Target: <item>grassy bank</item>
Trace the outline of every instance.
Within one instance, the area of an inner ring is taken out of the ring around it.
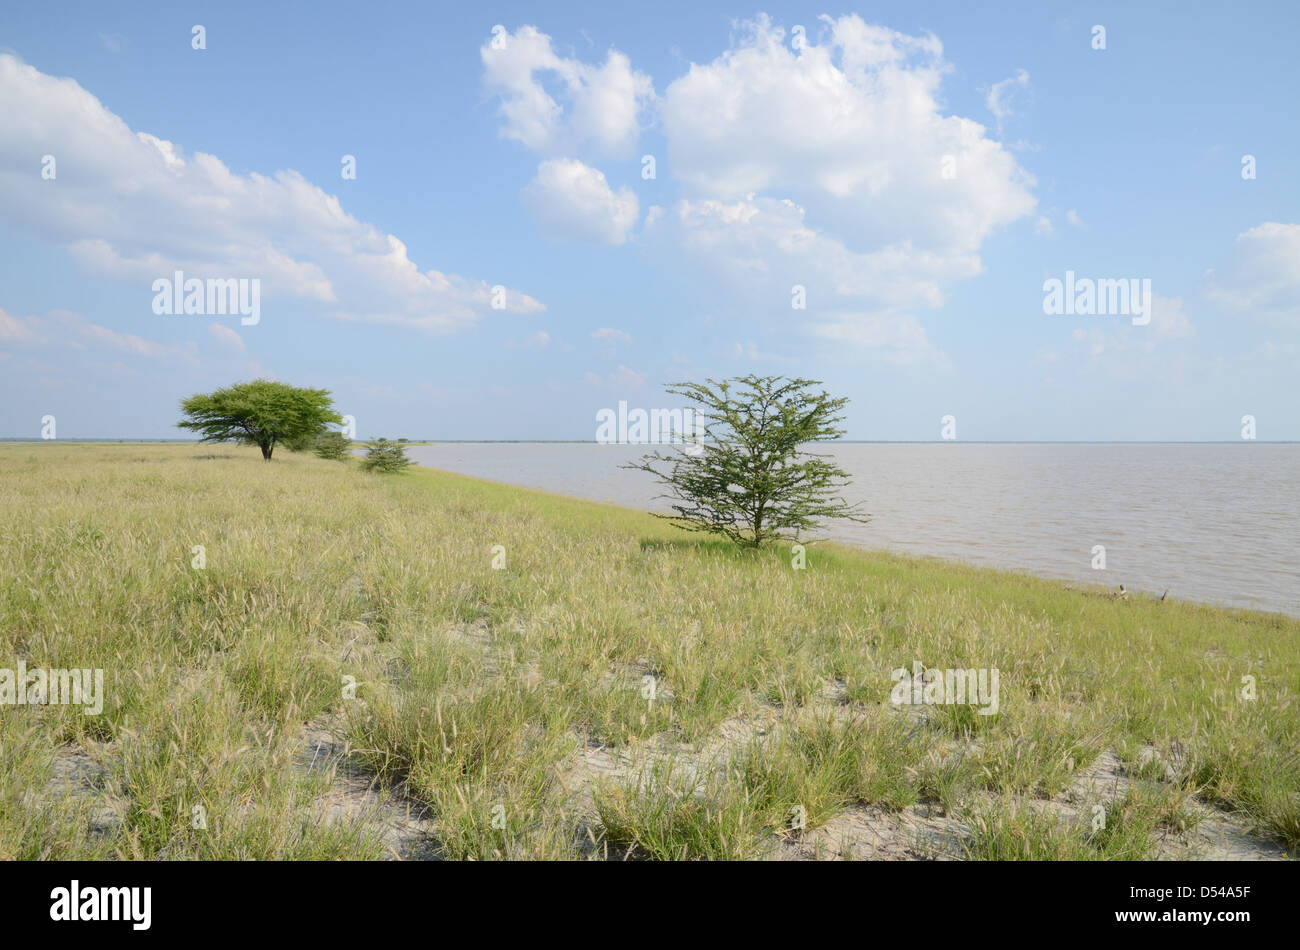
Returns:
[[[1221,820],[1294,849],[1300,842],[1300,622],[1278,616],[1140,599],[1123,602],[1030,577],[819,545],[809,549],[807,570],[793,571],[788,550],[752,554],[681,532],[640,513],[419,469],[391,478],[289,452],[264,465],[256,450],[218,445],[0,445],[0,667],[103,668],[106,704],[98,717],[73,706],[0,706],[0,858],[375,858],[394,848],[390,819],[400,811],[429,851],[452,858],[749,857],[870,853],[863,830],[910,828],[909,851],[975,858],[1146,857],[1176,853],[1200,823]],[[890,671],[919,660],[929,667],[999,669],[999,714],[981,717],[968,706],[892,707]],[[373,784],[375,795],[339,798],[343,780]],[[309,737],[325,733],[337,742],[313,760]],[[1256,699],[1240,698],[1243,676],[1255,677]]]

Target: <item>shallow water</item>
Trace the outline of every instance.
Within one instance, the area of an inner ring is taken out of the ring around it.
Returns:
[[[833,456],[853,477],[845,498],[864,502],[870,523],[829,522],[823,536],[864,546],[1034,573],[1049,577],[1160,593],[1169,587],[1172,598],[1282,612],[1300,617],[1300,444],[911,444],[844,443],[817,449]],[[448,443],[410,448],[409,455],[423,465],[635,508],[663,509],[652,477],[618,467],[644,453],[646,447],[587,443]],[[1105,546],[1106,570],[1093,570],[1093,545]]]

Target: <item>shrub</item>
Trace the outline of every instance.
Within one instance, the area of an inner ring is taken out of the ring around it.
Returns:
[[[351,440],[341,432],[329,430],[320,434],[314,442],[312,447],[316,455],[323,459],[338,460],[344,460],[349,457],[351,444]]]
[[[383,473],[399,473],[413,462],[406,456],[404,447],[394,442],[381,438],[374,441],[370,446],[361,466],[368,471],[377,471]]]

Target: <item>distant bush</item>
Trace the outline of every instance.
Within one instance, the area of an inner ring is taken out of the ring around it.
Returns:
[[[341,432],[329,430],[320,434],[315,440],[312,447],[316,455],[323,459],[336,460],[345,460],[350,454],[351,440]]]
[[[404,447],[394,442],[382,438],[375,440],[370,446],[362,463],[363,470],[376,471],[383,473],[399,473],[414,462],[406,456]]]

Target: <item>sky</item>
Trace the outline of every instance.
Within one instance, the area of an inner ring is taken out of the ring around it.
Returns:
[[[1300,440],[1300,68],[1294,50],[1300,12],[1297,3],[977,3],[907,1],[832,8],[797,3],[7,4],[0,10],[0,437],[38,438],[53,415],[58,438],[176,438],[181,398],[256,377],[328,389],[360,438],[593,440],[602,408],[681,406],[663,384],[750,374],[811,377],[847,399],[846,438],[930,442],[947,432],[965,441],[1240,441],[1249,415],[1258,441]],[[159,302],[177,271],[203,288],[191,312],[171,313]],[[208,282],[244,281],[246,313],[217,313]],[[1078,304],[1049,314],[1052,280]]]

